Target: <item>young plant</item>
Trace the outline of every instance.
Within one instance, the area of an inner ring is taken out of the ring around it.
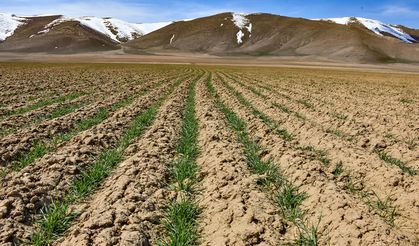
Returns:
[[[179,156],[173,163],[170,171],[173,184],[178,195],[178,199],[174,200],[166,210],[166,215],[164,220],[165,236],[161,241],[160,245],[198,245],[198,239],[197,218],[200,212],[200,209],[196,201],[193,199],[196,192],[196,188],[198,181],[197,174],[199,170],[196,160],[199,153],[198,144],[198,121],[196,117],[195,106],[195,93],[196,81],[200,79],[203,74],[200,74],[191,84],[188,91],[188,96],[186,102],[186,107],[183,119],[180,138],[177,144],[176,149]]]
[[[243,94],[238,91],[231,86],[220,76],[218,76],[218,77],[226,88],[233,93],[240,103],[244,106],[250,109],[253,115],[254,115],[262,121],[267,125],[272,128],[274,133],[283,139],[287,141],[291,141],[294,137],[285,129],[280,128],[279,124],[274,120],[264,113],[259,110],[250,103],[243,95]]]
[[[307,108],[313,108],[314,106],[309,102],[306,100],[300,99],[298,100],[297,101],[297,102],[303,105]]]
[[[333,177],[337,177],[339,176],[343,173],[344,169],[343,171],[343,165],[342,161],[339,161],[338,165],[337,163],[335,167],[335,168],[332,173],[335,176]]]
[[[197,225],[196,221],[200,213],[200,209],[197,205],[195,201],[186,200],[176,201],[171,204],[168,208],[166,214],[163,224],[167,231],[169,236],[165,240],[160,243],[160,245],[169,246],[198,245],[198,232]]]
[[[300,146],[296,148],[302,151],[308,151],[313,153],[314,155],[314,157],[310,157],[310,159],[319,161],[325,166],[329,166],[331,161],[327,156],[327,154],[325,151],[316,149],[315,147],[311,146]]]
[[[393,157],[389,154],[384,151],[376,149],[376,151],[379,157],[384,161],[388,163],[396,166],[400,168],[401,171],[410,175],[411,176],[413,176],[417,174],[417,172],[414,168],[407,166],[408,165],[404,162],[398,159]]]
[[[69,206],[83,199],[93,192],[99,185],[123,159],[123,152],[133,140],[142,134],[146,128],[150,126],[154,120],[160,106],[181,82],[179,79],[169,90],[164,96],[160,98],[149,108],[136,117],[129,128],[120,139],[116,146],[105,150],[98,156],[97,160],[86,168],[79,177],[73,181],[68,192],[61,200],[53,201],[50,205],[45,207],[43,211],[43,217],[37,223],[37,229],[31,238],[29,244],[38,246],[51,245],[54,240],[68,228],[71,221],[79,215],[69,212]]]
[[[296,187],[291,185],[292,184],[285,183],[281,188],[279,192],[275,195],[275,200],[281,210],[283,218],[284,218],[288,221],[294,222],[298,219],[302,218],[305,212],[300,208],[303,201],[307,198],[307,193],[299,192]]]
[[[319,235],[318,229],[320,221],[320,217],[317,225],[308,225],[308,222],[297,221],[296,223],[298,230],[298,236],[293,245],[298,246],[315,246],[319,245],[318,240],[318,233]]]
[[[271,194],[275,203],[282,213],[284,219],[295,223],[301,220],[304,215],[304,211],[301,208],[301,204],[306,199],[307,194],[298,190],[298,188],[288,181],[277,165],[270,160],[266,161],[262,160],[260,153],[262,152],[263,148],[255,141],[251,138],[248,132],[246,122],[241,119],[238,115],[223,102],[213,86],[209,77],[206,84],[208,90],[214,99],[217,106],[224,115],[226,123],[234,130],[238,137],[239,142],[243,143],[247,164],[251,172],[259,175],[263,178],[259,180],[258,184],[262,185],[265,190]],[[305,235],[300,239],[305,240],[305,236],[311,240],[313,235]],[[317,235],[314,235],[314,240],[317,242]],[[307,228],[309,226],[303,225]]]

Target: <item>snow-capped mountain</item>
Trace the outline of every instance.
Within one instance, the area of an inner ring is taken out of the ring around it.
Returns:
[[[131,23],[119,19],[113,18],[102,18],[90,16],[80,17],[76,18],[63,16],[44,26],[46,27],[37,34],[47,33],[56,26],[62,23],[67,22],[78,22],[82,25],[111,38],[114,42],[123,42],[134,39],[147,34],[151,32],[161,28],[172,23],[173,22],[146,23],[141,24]]]
[[[117,43],[129,41],[159,29],[172,23],[172,22],[142,23],[139,24],[135,23],[130,23],[119,19],[107,17],[102,18],[91,16],[78,17],[56,16],[58,17],[46,25],[39,31],[31,35],[30,38],[40,35],[45,34],[60,24],[68,22],[77,22],[81,25],[106,36]],[[16,29],[27,24],[32,20],[37,18],[48,17],[46,16],[34,16],[20,17],[10,14],[0,13],[0,42],[13,35]]]
[[[376,31],[375,27],[380,28],[381,32],[371,33],[370,29],[354,25],[345,26],[331,21],[322,21],[260,13],[254,14],[241,14],[228,12],[196,19],[186,22],[175,22],[140,38],[127,42],[124,46],[126,52],[150,51],[154,52],[158,50],[162,52],[166,50],[188,52],[200,52],[218,55],[243,55],[260,56],[264,55],[275,56],[312,56],[330,59],[358,62],[383,62],[406,61],[419,61],[419,50],[417,44],[417,36],[408,34],[416,31],[399,29],[394,26],[388,26],[392,28],[390,34],[383,33],[387,26],[379,25],[375,22],[376,26],[368,25],[369,22],[363,20],[365,25]]]
[[[26,23],[26,19],[12,15],[13,14],[0,13],[0,42],[13,35],[14,31],[20,26],[25,24]]]
[[[360,24],[374,33],[380,36],[390,35],[403,41],[407,43],[415,43],[418,41],[410,35],[406,33],[395,25],[387,24],[381,22],[377,20],[370,19],[359,17],[343,17],[339,18],[333,18],[319,19],[323,21],[328,21],[343,25]]]
[[[121,49],[121,45],[128,41],[139,38],[165,26],[169,25],[173,22],[143,23],[131,23],[119,19],[108,17],[103,18],[91,16],[77,17],[71,17],[60,15],[20,16],[20,17],[10,14],[0,14],[0,51],[39,52],[72,53]]]
[[[96,17],[70,17],[59,15],[51,16],[31,16],[19,17],[8,14],[0,14],[0,51],[16,52],[76,53],[100,51],[118,50],[127,53],[148,53],[169,51],[174,52],[196,52],[219,55],[284,56],[311,56],[339,60],[369,62],[419,61],[419,30],[406,27],[386,24],[379,21],[358,17],[348,17],[312,20],[261,13],[253,14],[245,14],[228,12],[200,18],[170,22],[136,24],[109,17],[104,18]]]

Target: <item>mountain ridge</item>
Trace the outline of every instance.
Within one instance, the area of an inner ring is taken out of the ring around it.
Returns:
[[[398,25],[385,24],[379,21],[360,17],[346,17],[311,20],[302,18],[296,18],[264,13],[244,14],[228,12],[189,20],[136,24],[109,17],[69,17],[61,15],[47,16],[20,17],[12,15],[5,19],[5,14],[0,14],[0,37],[6,37],[0,43],[0,51],[28,52],[70,53],[121,49],[128,53],[167,51],[198,52],[219,55],[244,55],[259,56],[263,55],[278,56],[316,56],[339,60],[370,62],[390,62],[394,61],[411,62],[419,62],[419,30]]]
[[[406,43],[394,37],[380,36],[359,25],[342,25],[325,21],[315,21],[306,19],[259,13],[258,14],[242,15],[249,20],[242,21],[244,25],[236,25],[234,13],[222,13],[216,15],[200,18],[187,22],[176,22],[164,27],[141,38],[127,42],[124,46],[127,52],[131,50],[152,51],[178,50],[182,51],[207,53],[217,55],[245,55],[258,56],[262,55],[279,56],[314,56],[337,60],[369,62],[419,61],[419,46],[415,43]]]

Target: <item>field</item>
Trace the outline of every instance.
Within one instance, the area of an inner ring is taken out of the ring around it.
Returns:
[[[419,245],[419,74],[398,73],[312,68],[227,67],[187,65],[0,63],[0,245],[364,245]]]

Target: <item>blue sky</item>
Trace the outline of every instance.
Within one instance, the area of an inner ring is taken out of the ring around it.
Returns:
[[[401,24],[412,27],[419,28],[419,0],[383,0],[379,1],[365,0],[348,0],[344,1],[338,0],[321,1],[309,0],[259,0],[205,1],[177,0],[173,1],[161,0],[146,1],[132,0],[38,0],[0,0],[0,12],[14,13],[18,15],[47,14],[57,13],[72,16],[92,15],[97,16],[110,16],[133,22],[150,22],[185,19],[199,17],[222,12],[231,11],[248,13],[263,12],[295,17],[316,18],[351,16],[358,16],[380,20],[386,23]]]

